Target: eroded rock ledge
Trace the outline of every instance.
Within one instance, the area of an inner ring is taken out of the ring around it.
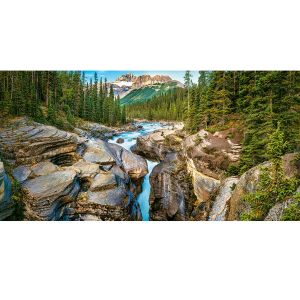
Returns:
[[[115,145],[99,140],[89,140],[76,134],[63,131],[51,126],[47,126],[30,121],[26,118],[16,118],[0,130],[0,152],[13,169],[12,174],[13,178],[21,185],[22,199],[24,206],[24,219],[29,220],[137,220],[141,218],[140,210],[134,196],[137,192],[142,178],[148,171],[145,159],[124,149],[120,145]],[[6,190],[3,186],[5,177],[2,164],[0,162],[0,218],[9,218],[13,213],[13,209],[9,206],[7,201],[3,201]]]

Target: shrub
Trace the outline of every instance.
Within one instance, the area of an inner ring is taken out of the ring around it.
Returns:
[[[277,165],[273,165],[269,168],[262,168],[259,180],[258,188],[256,192],[248,194],[244,196],[243,201],[249,205],[250,205],[250,212],[241,215],[241,220],[263,220],[266,216],[269,211],[277,202],[281,202],[285,200],[293,195],[299,183],[299,181],[295,178],[288,178],[283,175],[282,166],[278,167]]]
[[[237,176],[239,173],[239,167],[235,165],[229,165],[226,172],[226,176]]]
[[[294,200],[284,211],[281,220],[286,221],[300,221],[300,193],[297,193],[294,197],[293,196]]]

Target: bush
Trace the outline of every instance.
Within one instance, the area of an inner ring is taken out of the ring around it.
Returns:
[[[229,165],[226,172],[226,176],[237,176],[239,173],[239,167],[235,165]]]
[[[258,188],[256,192],[248,194],[244,196],[243,201],[249,205],[250,205],[250,212],[241,215],[241,220],[263,220],[266,216],[269,211],[277,202],[281,202],[285,200],[293,195],[300,181],[295,178],[288,178],[284,176],[281,165],[278,170],[278,165],[272,165],[271,168],[262,168],[259,180]]]
[[[300,221],[300,193],[298,193],[293,197],[294,199],[294,201],[284,210],[283,215],[281,219],[283,221]]]

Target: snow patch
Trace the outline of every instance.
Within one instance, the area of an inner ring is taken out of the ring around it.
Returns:
[[[124,86],[129,87],[133,86],[132,85],[132,82],[124,81],[116,81],[112,83],[120,87]]]

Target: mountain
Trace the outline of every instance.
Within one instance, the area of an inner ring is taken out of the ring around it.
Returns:
[[[121,98],[121,105],[124,105],[140,103],[148,100],[155,96],[157,96],[163,93],[169,92],[169,91],[179,87],[183,87],[183,86],[180,82],[173,80],[170,81],[161,83],[156,83],[147,85],[137,88],[130,90],[126,95]]]
[[[131,104],[135,103],[142,102],[162,93],[166,92],[177,87],[184,87],[180,82],[173,80],[170,76],[166,75],[157,75],[153,76],[145,74],[145,75],[136,76],[130,73],[119,76],[112,84],[115,95],[119,95],[121,99],[121,104]]]

